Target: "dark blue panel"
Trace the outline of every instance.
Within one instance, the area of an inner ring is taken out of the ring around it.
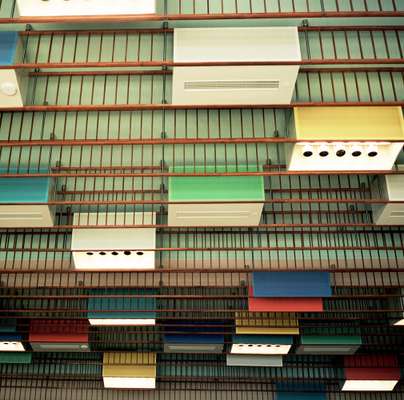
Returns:
[[[18,32],[0,32],[0,65],[13,65],[15,61],[16,50],[18,41]]]
[[[327,398],[324,385],[320,384],[292,384],[284,383],[282,384],[277,384],[276,387],[275,400],[326,400]]]
[[[18,334],[10,333],[4,333],[0,334],[0,340],[1,342],[10,341],[20,341],[22,340],[22,336]]]
[[[224,344],[224,335],[209,334],[203,335],[191,334],[187,335],[175,334],[165,334],[164,339],[165,343],[174,344]]]
[[[253,297],[330,297],[332,294],[330,286],[330,275],[326,272],[253,272]]]

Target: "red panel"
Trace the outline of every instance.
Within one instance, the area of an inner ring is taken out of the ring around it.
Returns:
[[[400,380],[400,370],[397,357],[388,355],[384,356],[374,355],[375,356],[362,355],[354,356],[344,356],[345,378],[348,380]]]
[[[249,288],[248,310],[254,312],[323,312],[323,298],[258,298],[252,296],[252,288]]]
[[[89,336],[89,325],[87,321],[69,320],[31,320],[30,325],[29,342],[73,343],[88,342]]]

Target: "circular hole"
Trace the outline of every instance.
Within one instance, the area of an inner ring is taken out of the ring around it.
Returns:
[[[111,254],[115,256],[119,255],[117,254],[119,253],[115,251],[114,250]]]
[[[258,347],[262,347],[262,345],[260,344],[255,345]]]
[[[346,153],[346,151],[342,149],[336,151],[336,156],[339,157],[343,157]]]
[[[321,157],[325,157],[328,156],[329,152],[324,150],[322,152],[321,150],[319,154]]]
[[[141,251],[138,251],[136,254],[139,256],[141,256],[145,254]]]
[[[102,256],[106,255],[106,253],[102,251],[98,253],[100,254],[98,255],[102,255]]]
[[[353,151],[352,154],[353,157],[358,157],[362,154],[361,151],[357,150],[355,151]]]
[[[308,150],[309,151],[304,151],[303,154],[304,157],[311,157],[313,154],[313,152]]]
[[[275,347],[279,348],[281,346],[279,345],[275,345]]]
[[[124,251],[124,255],[128,255],[127,256],[131,255],[131,251]]]
[[[249,344],[248,347],[253,347],[253,344]]]
[[[91,252],[88,252],[86,254],[89,256],[91,256],[95,253]]]
[[[376,151],[370,151],[368,154],[369,157],[376,157],[378,154],[378,152]]]

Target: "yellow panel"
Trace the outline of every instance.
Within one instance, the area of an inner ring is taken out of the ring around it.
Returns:
[[[236,313],[236,334],[276,334],[283,335],[281,334],[295,335],[299,334],[298,320],[295,313],[269,313],[247,312]]]
[[[140,353],[130,352],[108,353],[109,352],[103,354],[103,376],[114,377],[143,378],[156,378],[156,353]]]
[[[112,353],[106,352],[103,356],[103,361],[104,365],[156,365],[156,353],[144,353],[128,352],[124,352]]]
[[[300,140],[385,140],[404,140],[404,122],[401,107],[295,107],[294,111],[296,134],[296,138]]]
[[[103,365],[103,377],[112,377],[135,378],[156,378],[156,366],[149,365],[143,365],[139,366],[133,365]]]

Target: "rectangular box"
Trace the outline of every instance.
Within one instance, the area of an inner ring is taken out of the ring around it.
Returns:
[[[372,186],[372,198],[390,201],[403,201],[403,203],[372,204],[372,208],[373,220],[376,225],[404,225],[404,175],[385,175],[378,177],[378,181]]]
[[[26,350],[22,342],[22,336],[16,333],[6,333],[6,332],[0,334],[0,352],[23,352]]]
[[[252,286],[253,291],[252,296],[257,297],[285,298],[296,297],[310,298],[317,297],[330,297],[332,293],[330,285],[330,274],[327,272],[285,272],[252,272],[253,283]]]
[[[153,295],[154,291],[140,290],[109,290],[105,291],[94,291],[88,301],[88,317],[90,325],[107,326],[140,326],[155,325],[156,321],[156,299],[152,297],[123,297],[129,295],[138,296],[149,295]],[[101,297],[103,296],[113,296],[111,297]]]
[[[32,353],[28,352],[23,353],[7,352],[0,352],[0,364],[30,364],[32,361]]]
[[[346,379],[342,388],[342,391],[392,391],[400,379],[401,377],[400,369],[397,357],[393,355],[353,355],[344,357],[344,374]]]
[[[309,336],[301,335],[301,344],[296,351],[297,354],[312,354],[335,355],[349,355],[353,354],[358,350],[362,343],[362,340],[360,336],[346,336],[342,335],[334,336],[311,335]]]
[[[168,226],[222,226],[245,225],[255,226],[259,224],[263,208],[263,203],[265,199],[264,182],[263,176],[188,176],[182,177],[173,175],[169,180],[168,196],[169,202],[174,203],[168,205]],[[178,173],[206,173],[237,172],[254,172],[262,170],[257,166],[241,166],[218,166],[198,167],[188,166],[171,168],[171,172]],[[209,204],[209,202],[225,201],[229,203]],[[245,201],[245,203],[230,203],[233,201]],[[177,202],[189,202],[189,204],[174,204]]]
[[[169,353],[222,353],[224,345],[224,335],[208,334],[203,335],[193,334],[166,334],[164,337],[164,352]]]
[[[5,108],[20,107],[24,106],[27,97],[29,78],[27,70],[19,69],[17,70],[13,68],[13,65],[22,61],[24,51],[22,41],[18,33],[19,32],[4,31],[6,32],[0,32],[0,66],[10,66],[10,69],[0,69],[0,107]]]
[[[87,321],[71,320],[31,320],[30,324],[29,341],[31,346],[34,351],[43,351],[84,352],[90,350],[89,341],[89,326]]]
[[[99,15],[113,15],[152,14],[156,13],[156,0],[116,0],[112,2],[108,0],[50,0],[46,1],[40,0],[17,0],[17,10],[20,16],[25,17],[45,17]]]
[[[55,187],[53,178],[49,177],[40,177],[18,178],[0,178],[0,228],[15,228],[50,227],[54,225],[55,207],[49,206],[47,203],[54,198]],[[44,203],[43,205],[39,204],[35,205],[25,204],[23,203]],[[22,203],[13,205],[6,203]]]
[[[105,388],[141,389],[155,389],[157,371],[156,366],[156,353],[104,353],[103,360],[103,379]]]
[[[295,107],[289,126],[289,136],[297,139],[298,143],[285,145],[288,170],[305,171],[344,170],[391,170],[404,143],[404,125],[401,107],[388,106],[364,107]],[[346,142],[349,140],[358,142]]]
[[[288,354],[293,344],[293,340],[292,336],[284,335],[233,335],[233,342],[230,353],[235,354],[279,355]]]
[[[178,66],[173,68],[173,104],[290,104],[300,65],[266,65],[211,66],[192,66],[184,67]],[[239,62],[251,63],[285,61],[300,63],[301,59],[298,31],[296,27],[250,27],[246,28],[174,28],[174,59],[175,63],[188,62],[201,63],[218,62]]]
[[[92,271],[107,270],[138,270],[155,268],[155,251],[145,251],[149,249],[156,249],[156,228],[126,228],[125,225],[154,225],[156,221],[156,214],[151,212],[139,213],[128,213],[84,213],[74,214],[73,225],[85,226],[122,225],[118,228],[73,228],[71,247],[75,269]]]
[[[299,301],[295,298],[271,298],[251,297],[251,295],[248,299],[248,310],[252,312],[322,312],[324,309],[323,302],[323,298],[299,298]]]
[[[283,356],[277,356],[271,355],[273,356],[263,355],[256,355],[226,354],[226,365],[229,366],[254,367],[283,367]]]

